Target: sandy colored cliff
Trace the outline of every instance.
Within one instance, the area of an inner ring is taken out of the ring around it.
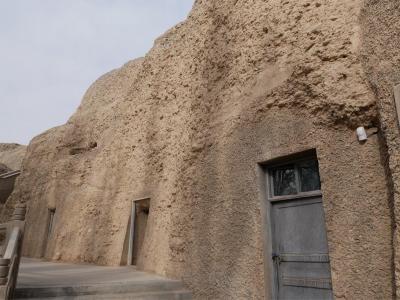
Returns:
[[[50,130],[34,138],[29,147],[15,192],[7,204],[4,217],[18,201],[27,202],[29,209],[24,255],[60,260],[116,265],[122,261],[131,203],[136,198],[151,197],[151,206],[143,253],[138,262],[139,268],[182,279],[194,292],[197,299],[264,299],[267,285],[264,272],[262,230],[260,211],[261,184],[256,165],[277,157],[316,148],[319,159],[335,297],[339,299],[390,299],[394,292],[393,237],[394,218],[392,213],[390,174],[385,173],[387,156],[382,99],[387,96],[372,86],[371,66],[389,53],[370,53],[368,41],[382,30],[375,22],[380,15],[376,1],[277,1],[197,0],[187,20],[173,28],[157,40],[152,50],[143,58],[132,61],[100,78],[88,89],[78,110],[65,125]],[[354,131],[357,126],[378,127],[380,131],[363,144],[357,142]],[[57,209],[53,236],[48,241],[45,222],[49,209]],[[384,0],[381,5],[391,5],[397,1]]]
[[[6,165],[9,169],[14,170],[19,170],[21,167],[26,151],[26,146],[21,145],[12,143],[0,143],[0,163]]]
[[[0,163],[0,175],[11,171],[11,169],[7,167],[7,165]]]

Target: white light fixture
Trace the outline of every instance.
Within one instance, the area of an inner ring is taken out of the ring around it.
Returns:
[[[357,130],[356,129],[358,139],[360,142],[363,141],[367,140],[368,138],[366,131],[364,127],[358,127]]]

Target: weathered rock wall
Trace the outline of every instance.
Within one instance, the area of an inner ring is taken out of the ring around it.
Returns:
[[[400,84],[400,2],[395,0],[385,0],[381,1],[367,1],[361,16],[362,40],[363,45],[361,55],[367,76],[372,88],[375,93],[378,100],[380,126],[385,142],[386,152],[385,162],[388,174],[391,178],[390,184],[392,197],[391,202],[393,213],[393,245],[394,255],[393,259],[395,264],[394,272],[396,277],[397,297],[400,298],[400,182],[400,138],[398,122],[400,116],[396,116],[396,111],[393,94],[394,90],[394,86]]]
[[[7,165],[0,163],[0,175],[4,173],[6,173],[10,171],[11,171],[11,169],[7,167]]]
[[[18,170],[21,168],[22,162],[26,152],[26,146],[21,145],[17,144],[4,143],[0,143],[0,163],[4,164],[9,168],[13,170]]]
[[[21,169],[23,159],[26,153],[26,146],[21,145],[13,143],[0,143],[0,175],[12,171],[16,171]],[[9,197],[13,190],[17,174],[13,176],[4,178],[0,178],[0,206],[3,211],[3,206]]]
[[[8,210],[18,201],[26,201],[29,207],[24,254],[32,256],[115,265],[121,263],[132,199],[151,196],[151,206],[143,253],[138,262],[140,268],[183,279],[195,293],[196,299],[261,299],[269,296],[269,274],[264,274],[261,208],[263,175],[258,164],[277,157],[315,148],[319,159],[334,289],[336,299],[390,299],[393,292],[392,219],[389,174],[385,174],[385,140],[382,135],[372,135],[365,144],[359,144],[354,133],[356,126],[372,127],[381,125],[376,95],[370,86],[371,78],[366,70],[370,57],[362,56],[363,42],[371,35],[363,29],[371,25],[377,13],[370,10],[369,1],[249,1],[226,0],[222,1],[197,1],[188,19],[160,37],[145,58],[131,62],[97,80],[87,92],[79,109],[65,125],[51,130],[35,138],[30,144],[17,190],[7,204]],[[54,231],[46,244],[48,208],[56,208]]]

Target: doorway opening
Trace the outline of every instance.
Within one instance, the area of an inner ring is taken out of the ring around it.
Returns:
[[[50,208],[48,209],[47,218],[46,235],[44,241],[42,252],[42,256],[43,258],[46,254],[46,250],[51,237],[52,233],[54,229],[55,216],[56,210],[55,208]]]
[[[150,210],[150,198],[143,198],[142,199],[132,200],[129,234],[129,240],[127,261],[127,265],[137,265],[138,259],[141,255],[144,242],[145,241],[147,224]]]
[[[318,163],[315,152],[309,152],[305,155],[291,159],[285,159],[266,165],[266,204],[268,221],[266,230],[269,234],[268,238],[270,250],[266,259],[266,265],[270,265],[272,295],[272,299],[309,299],[328,300],[333,299],[330,264],[324,214],[322,202],[322,197]]]

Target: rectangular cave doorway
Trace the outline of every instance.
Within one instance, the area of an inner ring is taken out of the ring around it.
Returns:
[[[47,213],[46,228],[46,232],[42,249],[41,257],[45,257],[47,249],[49,243],[54,229],[55,217],[56,209],[54,208],[48,208]]]
[[[129,239],[127,258],[127,265],[137,265],[138,259],[141,255],[142,250],[143,246],[146,236],[146,231],[148,219],[150,208],[150,198],[143,198],[141,199],[133,200],[132,202],[129,229],[129,234],[128,241]]]

